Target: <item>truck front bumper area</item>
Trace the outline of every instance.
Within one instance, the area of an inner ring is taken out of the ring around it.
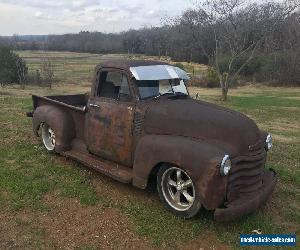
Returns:
[[[214,217],[216,221],[221,222],[229,221],[235,219],[252,212],[262,205],[266,201],[273,191],[277,180],[277,176],[276,172],[272,169],[271,169],[264,172],[263,181],[263,185],[260,191],[255,193],[251,195],[246,195],[230,203],[224,208],[217,208],[214,213]]]

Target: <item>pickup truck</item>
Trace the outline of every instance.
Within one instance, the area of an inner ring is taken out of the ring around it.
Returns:
[[[33,132],[42,138],[44,146],[50,152],[55,152],[77,161],[117,180],[142,189],[146,188],[151,178],[156,181],[159,197],[168,209],[180,217],[190,218],[196,215],[201,207],[214,211],[214,218],[218,221],[228,221],[252,212],[265,202],[275,187],[277,176],[274,170],[265,168],[267,152],[272,146],[272,139],[271,135],[259,129],[254,121],[242,114],[213,104],[191,98],[186,87],[189,78],[186,72],[179,68],[163,62],[146,60],[117,60],[104,62],[96,67],[90,94],[51,96],[42,97],[33,95],[33,111],[26,114],[33,119]]]

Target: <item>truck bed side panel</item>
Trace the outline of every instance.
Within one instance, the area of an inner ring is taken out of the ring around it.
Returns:
[[[87,96],[85,95],[71,95],[69,96],[51,96],[47,97],[33,96],[33,101],[34,111],[39,107],[45,105],[50,106],[59,107],[60,110],[67,113],[71,115],[73,120],[76,133],[76,138],[85,141],[84,139],[85,121],[85,107],[87,100]]]

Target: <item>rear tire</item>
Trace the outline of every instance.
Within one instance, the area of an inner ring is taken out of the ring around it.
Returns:
[[[169,210],[177,216],[183,218],[190,218],[196,215],[199,211],[201,207],[201,203],[197,186],[195,182],[191,176],[184,170],[175,166],[169,165],[163,165],[159,170],[157,176],[157,189],[161,200]]]
[[[44,145],[48,152],[53,152],[55,151],[56,141],[56,136],[54,131],[47,123],[43,123],[41,124],[42,136],[42,140]]]

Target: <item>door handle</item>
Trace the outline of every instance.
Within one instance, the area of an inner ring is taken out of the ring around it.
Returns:
[[[89,104],[90,107],[93,107],[100,108],[100,106],[96,104]]]

